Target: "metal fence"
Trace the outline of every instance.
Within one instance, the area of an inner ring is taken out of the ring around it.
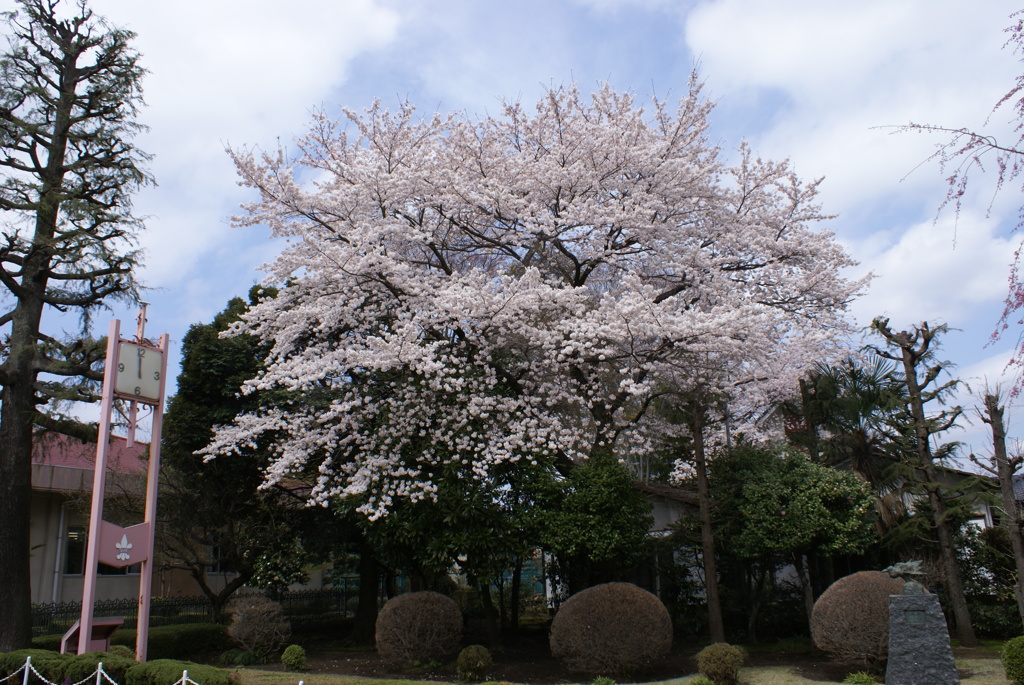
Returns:
[[[293,624],[354,615],[359,594],[359,578],[337,578],[334,588],[318,590],[302,590],[272,595],[273,599],[280,602],[286,615]],[[186,623],[198,623],[210,621],[211,603],[205,595],[186,597],[153,597],[150,606],[150,626]],[[64,602],[62,603],[36,604],[32,605],[33,636],[63,634],[81,617],[81,602]],[[125,628],[135,628],[137,624],[138,599],[100,600],[95,602],[93,616],[98,617],[123,616]],[[262,594],[258,591],[247,590],[235,594]]]

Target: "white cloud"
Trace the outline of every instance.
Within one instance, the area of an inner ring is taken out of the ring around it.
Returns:
[[[981,127],[996,102],[1011,87],[1020,63],[1010,52],[1001,50],[1009,14],[1017,8],[1003,2],[984,3],[967,12],[958,0],[870,1],[848,4],[798,0],[756,4],[742,0],[717,0],[701,4],[689,15],[686,27],[687,44],[700,59],[710,90],[719,98],[723,114],[737,116],[757,92],[769,92],[782,103],[765,129],[755,132],[754,146],[768,156],[793,158],[798,171],[807,176],[827,176],[824,194],[830,210],[844,213],[886,197],[901,196],[930,187],[934,193],[914,200],[933,205],[942,199],[941,179],[930,169],[910,174],[933,150],[938,139],[929,136],[893,135],[882,127],[912,122]],[[1008,132],[1002,113],[992,119],[992,132]]]
[[[327,98],[332,87],[351,77],[350,64],[356,57],[385,45],[392,38],[398,21],[395,13],[371,0],[289,5],[263,0],[182,1],[157,5],[126,0],[92,0],[93,9],[116,24],[135,31],[144,66],[150,71],[144,82],[147,105],[140,118],[152,131],[139,139],[140,147],[156,156],[151,169],[161,187],[142,192],[137,201],[138,212],[151,216],[145,239],[147,258],[144,278],[151,286],[174,288],[193,276],[203,260],[233,244],[233,252],[246,253],[248,237],[230,232],[225,221],[246,195],[236,187],[234,170],[225,152],[225,144],[273,146],[278,135],[286,142],[304,130],[310,108]]]
[[[1009,265],[1016,243],[1013,238],[1003,238],[991,235],[996,223],[975,213],[967,213],[960,218],[962,235],[970,227],[969,236],[964,236],[954,245],[952,238],[954,231],[952,214],[944,214],[938,222],[925,221],[867,235],[850,250],[861,258],[861,269],[873,271],[875,277],[866,296],[855,302],[853,309],[858,321],[865,325],[876,315],[885,314],[902,325],[924,320],[947,323],[957,326],[974,314],[978,307],[1000,300],[1005,295]]]

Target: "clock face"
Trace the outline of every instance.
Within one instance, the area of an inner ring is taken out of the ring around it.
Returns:
[[[115,391],[117,394],[156,401],[160,399],[161,380],[160,376],[163,366],[162,351],[128,342],[120,342],[118,352],[118,361],[116,371]]]

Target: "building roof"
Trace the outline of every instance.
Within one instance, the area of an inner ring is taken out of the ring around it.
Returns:
[[[97,444],[54,433],[48,433],[38,436],[33,447],[32,463],[86,469],[92,471],[96,462]],[[108,451],[108,469],[120,473],[145,473],[147,469],[149,444],[136,442],[129,448],[125,438],[112,435]]]
[[[32,486],[35,491],[79,492],[91,491],[96,460],[97,444],[81,441],[75,438],[53,433],[45,433],[37,436],[32,455]],[[130,448],[125,438],[112,435],[108,452],[108,471],[144,480],[148,465],[149,444],[136,442]]]

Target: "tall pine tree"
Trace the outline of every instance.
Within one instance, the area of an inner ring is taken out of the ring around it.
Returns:
[[[53,411],[60,400],[96,400],[93,383],[102,378],[103,343],[86,338],[89,314],[114,298],[135,298],[137,289],[133,276],[139,257],[133,242],[142,222],[132,215],[131,193],[152,180],[143,167],[149,157],[135,148],[131,140],[143,128],[135,119],[142,102],[139,55],[131,46],[134,33],[112,27],[92,13],[81,0],[67,18],[61,16],[58,0],[18,0],[18,10],[4,15],[10,28],[8,49],[0,58],[0,282],[3,306],[0,310],[0,553],[0,652],[27,646],[31,637],[29,511],[33,435],[38,426],[95,440],[95,431]],[[80,312],[84,337],[61,340],[40,330],[44,311]]]

